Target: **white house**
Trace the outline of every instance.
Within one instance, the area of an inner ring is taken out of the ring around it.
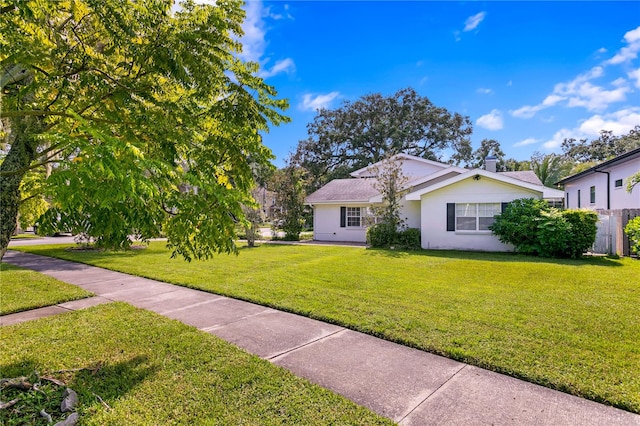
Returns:
[[[544,187],[533,171],[495,173],[495,159],[487,161],[487,170],[479,169],[469,170],[400,153],[393,158],[401,162],[403,174],[409,179],[405,187],[408,191],[403,198],[401,214],[408,227],[421,229],[422,248],[503,251],[510,251],[511,247],[500,242],[488,228],[493,222],[495,215],[500,214],[505,204],[515,199],[527,197],[540,198],[556,202],[561,201],[564,195],[562,191]],[[365,218],[371,206],[382,201],[382,197],[375,188],[375,171],[381,164],[377,163],[352,173],[352,179],[335,179],[306,198],[306,203],[314,208],[314,239],[322,241],[366,242]]]
[[[640,148],[637,148],[586,170],[563,179],[557,183],[564,186],[566,208],[585,208],[596,210],[640,209],[640,185],[636,186],[630,194],[626,189],[629,178],[636,173],[640,172]]]

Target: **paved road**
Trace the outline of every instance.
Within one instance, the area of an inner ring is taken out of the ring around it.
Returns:
[[[22,246],[38,245],[47,244],[71,244],[75,243],[74,237],[67,235],[64,235],[56,237],[48,237],[28,238],[24,238],[20,239],[10,240],[9,247]]]
[[[86,265],[12,251],[8,251],[3,261],[41,272],[95,293],[96,297],[27,312],[0,317],[0,325],[6,325],[113,301],[122,301],[180,321],[217,336],[315,383],[332,390],[403,425],[611,425],[640,426],[640,416],[624,411],[383,340],[337,326],[246,302]]]

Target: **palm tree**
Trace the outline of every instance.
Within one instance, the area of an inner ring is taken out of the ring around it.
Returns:
[[[565,157],[559,155],[553,154],[542,155],[538,153],[534,153],[531,160],[531,167],[534,172],[542,182],[544,186],[551,187],[555,186],[556,182],[569,175],[572,165]]]

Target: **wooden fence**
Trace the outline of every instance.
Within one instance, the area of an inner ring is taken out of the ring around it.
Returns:
[[[593,247],[592,252],[606,254],[615,254],[625,256],[630,256],[630,241],[628,237],[624,232],[624,228],[630,220],[640,215],[640,209],[620,209],[618,210],[598,210],[599,219],[596,240]]]

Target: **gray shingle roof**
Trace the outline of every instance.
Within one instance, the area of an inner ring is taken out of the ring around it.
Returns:
[[[533,171],[529,170],[530,171],[521,171],[503,172],[499,172],[499,174],[506,176],[523,181],[529,183],[537,185],[543,185],[539,178]]]
[[[376,180],[372,178],[353,178],[351,179],[337,179],[330,182],[318,190],[308,196],[305,201],[309,204],[322,202],[341,201],[366,202],[372,197],[379,193],[373,186]]]

